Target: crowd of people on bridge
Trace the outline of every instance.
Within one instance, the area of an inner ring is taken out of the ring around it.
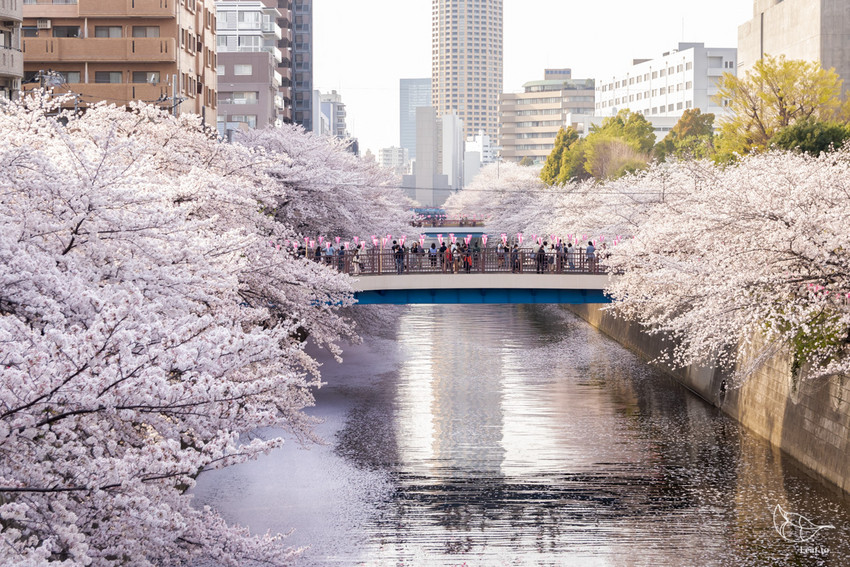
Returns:
[[[299,244],[297,251],[298,255],[330,266],[337,270],[357,275],[364,273],[364,266],[368,264],[368,273],[385,273],[389,271],[399,274],[418,272],[441,272],[450,273],[495,272],[528,273],[533,267],[535,274],[572,272],[591,273],[605,271],[605,261],[610,253],[603,242],[598,249],[589,239],[585,247],[562,241],[551,243],[541,240],[532,248],[520,248],[519,244],[500,241],[495,248],[482,247],[478,240],[467,240],[449,242],[442,240],[428,245],[418,240],[408,247],[403,241],[393,240],[392,245],[386,248],[375,246],[368,249],[363,241],[351,247],[335,246],[332,241],[317,245],[311,249]]]

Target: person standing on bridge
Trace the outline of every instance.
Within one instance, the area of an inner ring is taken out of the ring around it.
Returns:
[[[536,273],[545,273],[546,269],[546,248],[547,242],[542,242],[544,243],[538,245],[535,256],[536,266]]]
[[[586,249],[586,255],[585,255],[588,267],[588,271],[595,272],[596,264],[595,248],[593,245],[592,241],[588,241],[588,245]]]
[[[360,251],[361,245],[360,247],[359,243],[353,251],[351,262],[353,267],[353,275],[358,276],[361,272],[360,268],[361,262]]]
[[[575,270],[575,250],[571,242],[567,244],[566,253],[566,257],[568,266],[570,270]]]
[[[395,260],[396,264],[397,274],[401,275],[404,271],[405,250],[403,245],[397,245],[394,241],[394,252]]]
[[[436,243],[432,242],[428,253],[429,253],[430,264],[431,268],[435,268],[437,259],[438,251],[436,247]]]

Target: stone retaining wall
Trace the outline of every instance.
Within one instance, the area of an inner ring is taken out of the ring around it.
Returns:
[[[779,354],[768,361],[739,387],[726,389],[727,373],[712,367],[691,367],[675,370],[665,369],[688,388],[779,448],[818,476],[850,493],[850,378],[837,376],[822,380],[799,381],[792,375],[790,355]],[[602,310],[603,305],[568,305],[568,309],[613,339],[648,360],[659,358],[667,344],[662,336],[646,334],[637,324],[615,319]]]

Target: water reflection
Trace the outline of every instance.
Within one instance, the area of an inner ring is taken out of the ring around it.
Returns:
[[[255,513],[247,522],[254,530],[299,528],[304,521],[336,527],[310,532],[311,540],[293,538],[296,545],[311,544],[302,564],[419,565],[845,565],[850,557],[847,534],[850,518],[847,503],[801,473],[764,443],[744,433],[731,421],[590,328],[557,309],[507,306],[420,306],[410,308],[400,317],[394,369],[375,376],[350,375],[344,366],[325,370],[329,386],[320,392],[317,407],[338,423],[331,447],[305,455],[286,449],[274,461],[246,466],[279,467],[280,473],[298,478],[299,470],[333,471],[343,487],[331,492],[325,484],[299,487],[298,507]],[[773,528],[772,511],[776,504],[837,528],[818,536],[819,550],[800,549],[782,540]],[[251,475],[237,471],[226,481],[214,478],[199,486],[199,497],[240,518],[227,507],[239,505],[214,497],[223,484],[250,483]],[[329,510],[316,499],[339,498],[333,518],[321,519]],[[280,503],[290,503],[295,493],[288,485],[276,487]]]

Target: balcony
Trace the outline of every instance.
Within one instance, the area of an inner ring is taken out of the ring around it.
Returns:
[[[76,38],[24,38],[22,44],[27,60],[34,62],[176,62],[176,42],[174,38],[90,38],[86,39]]]
[[[269,35],[273,34],[276,40],[281,40],[283,36],[282,30],[280,26],[273,22],[265,22],[262,27],[264,34]]]
[[[23,16],[26,18],[74,18],[78,17],[78,9],[77,0],[23,0]]]
[[[20,23],[22,20],[22,11],[21,9],[23,2],[22,0],[0,0],[0,21],[12,21]]]
[[[100,0],[79,0],[79,17],[122,17],[167,18],[175,17],[178,0],[114,0],[107,2]]]
[[[13,77],[21,78],[23,75],[23,55],[18,49],[7,47],[0,47],[0,76]]]
[[[165,100],[170,94],[170,90],[165,84],[153,85],[142,83],[74,83],[54,88],[54,94],[57,95],[68,92],[81,94],[80,105],[91,104],[104,100],[110,103],[118,104],[134,101],[154,102],[160,100]],[[27,90],[39,87],[35,84],[28,84],[24,85]],[[73,105],[73,99],[70,104]]]

